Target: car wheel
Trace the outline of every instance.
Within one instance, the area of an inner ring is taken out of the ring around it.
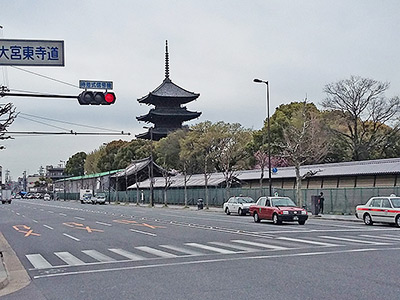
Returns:
[[[225,210],[225,213],[228,215],[230,215],[230,212],[228,206]]]
[[[275,214],[277,213],[273,214],[273,216],[272,220],[275,225],[278,225],[282,223],[279,219],[277,214]]]
[[[238,214],[241,215],[243,215],[242,209],[240,207],[238,210]]]
[[[301,220],[298,221],[299,225],[305,225],[305,222],[307,221],[303,220],[299,221]]]
[[[397,215],[396,220],[395,219],[396,225],[395,223],[396,227],[400,227],[400,215]]]
[[[81,204],[84,204],[84,202],[85,201],[81,200]]]
[[[368,225],[373,225],[373,222],[370,215],[368,213],[364,215],[363,219],[365,224]]]
[[[254,222],[259,223],[260,221],[260,219],[257,212],[254,212],[253,216]]]

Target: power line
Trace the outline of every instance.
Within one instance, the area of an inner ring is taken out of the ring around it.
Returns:
[[[10,66],[12,67],[19,70],[35,75],[40,77],[55,81],[56,82],[64,84],[70,86],[74,87],[79,88],[79,86],[63,81],[47,76],[31,71],[23,69],[19,67],[14,66]]]
[[[116,130],[105,128],[94,126],[87,125],[76,123],[71,122],[63,121],[58,120],[45,117],[37,116],[21,112],[20,114],[36,118],[41,119],[47,120],[55,122],[61,123],[78,126],[89,128],[102,130],[114,132],[121,132],[118,130]]]

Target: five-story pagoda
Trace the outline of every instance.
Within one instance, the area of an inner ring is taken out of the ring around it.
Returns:
[[[165,78],[161,85],[147,95],[137,100],[140,104],[154,105],[154,108],[150,109],[148,114],[137,117],[137,121],[143,121],[149,123],[154,123],[153,127],[149,128],[147,132],[135,136],[138,138],[156,140],[166,137],[168,133],[182,128],[182,123],[196,118],[200,116],[202,112],[194,112],[187,110],[185,106],[181,106],[198,98],[200,94],[190,92],[173,83],[169,77],[169,62],[168,43],[166,40],[165,67]]]

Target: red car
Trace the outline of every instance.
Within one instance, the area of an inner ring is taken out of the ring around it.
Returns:
[[[253,217],[255,222],[258,223],[263,219],[268,220],[272,220],[274,224],[280,224],[284,221],[294,222],[297,221],[300,225],[304,225],[308,218],[307,211],[304,209],[296,206],[296,205],[290,198],[286,197],[260,197],[255,205],[250,206],[250,213]]]

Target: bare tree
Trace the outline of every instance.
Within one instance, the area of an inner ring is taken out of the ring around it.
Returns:
[[[350,78],[326,85],[323,91],[327,94],[327,98],[322,102],[323,107],[330,110],[338,112],[341,117],[340,121],[341,126],[333,126],[334,132],[345,141],[352,152],[352,159],[357,160],[368,159],[370,154],[380,147],[384,147],[393,134],[397,134],[399,130],[399,122],[394,122],[400,113],[400,97],[394,97],[389,99],[385,97],[385,92],[391,85],[387,82],[380,82],[372,79],[364,78],[357,76],[351,76]],[[390,124],[395,129],[389,134],[381,134],[384,130],[385,126]]]
[[[14,121],[18,114],[15,108],[11,103],[6,103],[8,104],[0,104],[0,140],[12,139],[11,138],[11,137],[7,135],[7,129]],[[0,149],[4,149],[4,146],[0,146]]]
[[[295,114],[290,121],[290,124],[283,129],[284,138],[282,143],[278,145],[282,152],[281,156],[286,159],[289,163],[295,167],[296,181],[296,196],[298,205],[302,207],[303,203],[301,190],[303,177],[300,172],[300,167],[307,163],[313,163],[321,161],[328,151],[328,137],[321,121],[315,114],[307,110],[307,105],[305,101],[302,109]]]

